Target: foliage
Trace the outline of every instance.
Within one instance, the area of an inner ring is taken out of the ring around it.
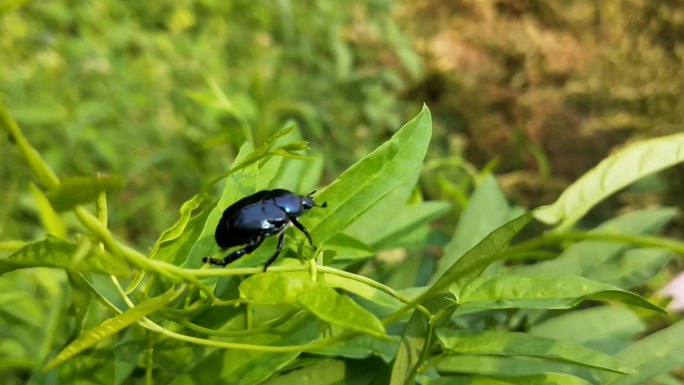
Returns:
[[[435,242],[427,222],[446,213],[443,202],[424,202],[417,185],[432,133],[431,114],[426,107],[379,147],[362,158],[316,194],[314,200],[329,204],[302,217],[318,248],[312,250],[298,232],[289,232],[283,256],[265,273],[259,265],[269,257],[275,244],[270,242],[225,268],[201,267],[201,258],[217,251],[212,234],[222,210],[246,194],[280,185],[281,179],[318,186],[321,169],[301,153],[306,149],[294,127],[285,128],[258,147],[245,142],[229,171],[214,183],[226,183],[218,200],[213,201],[211,187],[185,202],[178,221],[161,234],[155,247],[146,254],[116,238],[108,226],[110,180],[95,175],[70,182],[52,170],[2,106],[0,121],[41,187],[32,187],[48,236],[41,240],[5,242],[6,255],[0,260],[1,318],[6,324],[0,348],[4,378],[17,382],[45,383],[184,384],[232,383],[477,384],[648,384],[653,378],[679,367],[684,338],[681,321],[669,319],[648,292],[630,290],[655,277],[673,255],[684,255],[684,243],[656,235],[677,213],[671,209],[640,210],[614,218],[591,230],[575,228],[577,213],[596,203],[596,196],[561,196],[553,206],[581,208],[555,211],[552,222],[565,224],[545,233],[535,218],[549,221],[549,207],[529,211],[509,205],[492,177],[481,174],[450,242]],[[661,147],[661,141],[637,142],[609,159],[612,178],[603,178],[599,198],[658,169],[684,161],[684,154],[662,157],[635,158],[631,154]],[[595,189],[594,176],[606,169],[600,165],[570,187],[569,192]],[[54,196],[80,182],[87,192],[66,204]],[[397,261],[377,262],[399,245],[411,252]],[[430,262],[429,250],[442,246],[446,254],[439,265]],[[654,319],[662,329],[634,342]]]

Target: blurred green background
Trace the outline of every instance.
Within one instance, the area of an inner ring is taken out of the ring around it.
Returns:
[[[419,1],[366,0],[353,2],[305,1],[188,0],[147,2],[123,1],[35,1],[7,0],[0,2],[0,97],[50,164],[62,176],[109,174],[123,175],[128,183],[119,195],[111,198],[110,220],[115,233],[143,249],[152,245],[158,234],[175,220],[180,204],[199,191],[206,182],[227,170],[238,147],[247,139],[259,144],[289,120],[296,120],[317,157],[325,157],[325,183],[386,139],[427,102],[435,119],[435,133],[422,185],[426,197],[454,201],[455,218],[472,186],[467,169],[493,168],[508,196],[528,208],[551,202],[566,185],[593,166],[617,145],[635,139],[680,131],[683,114],[684,7],[677,1],[628,0],[613,2],[545,0]],[[0,233],[3,239],[35,239],[42,235],[26,178],[28,172],[7,138],[1,138]],[[681,169],[648,180],[643,193],[638,187],[617,197],[620,207],[681,204]]]

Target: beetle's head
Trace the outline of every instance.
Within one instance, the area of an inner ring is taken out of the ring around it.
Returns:
[[[305,211],[307,211],[314,207],[327,207],[327,202],[324,202],[324,203],[320,205],[316,205],[314,201],[313,200],[312,196],[315,192],[315,190],[305,196],[301,196],[301,204]]]

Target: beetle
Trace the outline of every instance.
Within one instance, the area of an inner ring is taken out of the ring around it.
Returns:
[[[284,230],[290,222],[305,235],[309,243],[315,249],[310,234],[297,218],[301,216],[314,207],[327,207],[327,203],[316,205],[312,197],[315,191],[305,195],[299,195],[286,189],[276,189],[272,190],[263,190],[239,200],[224,210],[215,232],[215,240],[222,251],[237,246],[246,246],[231,253],[221,259],[204,257],[202,262],[214,265],[224,266],[257,249],[267,236],[279,235],[276,251],[267,261],[264,266],[264,271],[276,260],[282,249],[284,238]]]

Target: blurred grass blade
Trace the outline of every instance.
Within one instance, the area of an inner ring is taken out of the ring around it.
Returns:
[[[70,358],[91,347],[97,343],[115,334],[146,316],[158,310],[170,302],[175,296],[175,290],[171,289],[159,296],[145,300],[127,311],[112,318],[106,320],[99,325],[87,331],[80,337],[76,340],[72,342],[58,353],[43,369],[47,371],[55,367]]]
[[[611,385],[634,385],[649,384],[653,378],[663,373],[681,368],[684,361],[684,320],[680,320],[673,325],[650,335],[631,345],[616,355],[621,362],[635,368],[639,373],[624,375],[603,374],[599,376],[602,384]]]
[[[636,373],[633,369],[623,367],[620,362],[610,356],[583,346],[559,341],[549,338],[536,336],[524,333],[485,331],[471,331],[440,328],[436,333],[440,342],[450,354],[475,354],[509,356],[524,356],[541,358],[556,361],[567,362],[593,368],[622,373]]]
[[[29,186],[34,199],[37,205],[39,215],[42,223],[47,233],[62,239],[66,239],[68,236],[67,228],[60,216],[55,211],[50,202],[43,192],[34,184],[30,182]]]
[[[36,175],[42,184],[49,188],[53,188],[59,185],[59,179],[52,169],[47,164],[43,159],[39,152],[30,144],[15,121],[2,103],[0,103],[0,127],[4,128],[8,132],[10,140],[15,143],[20,150],[22,155],[34,174]]]
[[[564,309],[571,308],[586,300],[614,301],[641,307],[661,313],[667,313],[663,309],[649,302],[640,296],[621,289],[615,286],[594,281],[579,276],[565,275],[526,276],[504,275],[494,275],[474,279],[455,293],[458,303],[469,308],[486,309],[501,309],[516,308],[539,309]]]
[[[387,194],[416,172],[422,163],[425,156],[432,133],[431,117],[428,108],[424,106],[421,112],[413,119],[405,125],[388,141],[350,167],[319,194],[317,201],[329,203],[327,209],[312,211],[303,221],[307,226],[315,242],[323,243],[343,229]],[[386,213],[389,217],[392,213]]]
[[[119,190],[124,186],[125,182],[124,178],[120,176],[97,176],[95,177],[76,177],[64,178],[60,185],[48,191],[47,195],[55,210],[60,211],[64,211],[69,210],[79,205],[87,203],[95,202],[99,195],[103,192],[110,194]]]
[[[594,206],[612,194],[630,184],[650,174],[684,161],[684,134],[677,134],[638,142],[627,146],[602,161],[565,190],[558,199],[551,205],[539,208],[535,213],[536,218],[548,224],[559,224],[556,230],[562,230],[571,227],[580,219]]]
[[[314,285],[300,293],[296,298],[298,303],[322,320],[336,326],[343,328],[357,331],[377,337],[382,338],[386,337],[385,329],[379,319],[373,314],[359,305],[350,298],[344,295],[339,294],[333,289],[317,281]]]
[[[17,269],[36,267],[51,267],[62,268],[69,271],[85,273],[99,273],[119,275],[126,275],[131,273],[129,266],[124,262],[101,252],[97,247],[90,247],[86,250],[81,250],[81,245],[48,236],[46,239],[28,244],[8,257],[0,260],[0,274]],[[80,254],[85,251],[84,256]]]
[[[190,220],[193,211],[199,207],[206,199],[206,195],[198,194],[183,204],[180,210],[180,217],[176,223],[175,223],[169,228],[163,232],[155,244],[149,255],[149,258],[154,258],[162,243],[169,242],[178,238],[183,234]]]

